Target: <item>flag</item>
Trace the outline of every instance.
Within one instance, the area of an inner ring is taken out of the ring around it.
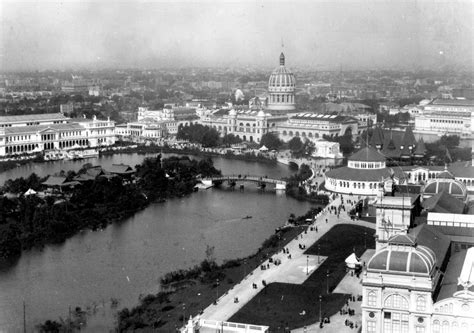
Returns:
[[[395,174],[394,170],[391,168],[389,169],[390,177],[392,178],[392,180]]]
[[[448,162],[452,162],[451,154],[450,153],[447,147],[446,149],[446,153],[445,157]]]
[[[392,225],[389,219],[385,219],[385,216],[383,216],[382,219],[382,224],[384,229],[388,234],[389,232],[388,227]]]

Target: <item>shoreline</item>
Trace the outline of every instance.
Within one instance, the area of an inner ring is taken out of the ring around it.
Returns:
[[[142,145],[131,148],[124,146],[113,147],[118,149],[106,148],[105,150],[99,151],[99,156],[109,156],[117,154],[157,154],[161,153],[185,155],[216,157],[221,157],[231,159],[253,162],[257,162],[271,164],[282,163],[275,158],[266,157],[261,154],[255,155],[250,153],[244,154],[239,154],[227,153],[223,154],[210,151],[204,151],[200,149],[180,149],[167,146],[149,146]],[[9,160],[0,160],[0,173],[15,169],[16,167],[32,163],[41,163],[48,162],[43,159],[42,156],[37,155],[33,156],[24,156]],[[90,159],[84,158],[85,161]]]
[[[83,229],[89,229],[93,231],[123,221],[152,204],[176,197],[182,197],[194,193],[194,187],[198,181],[196,177],[202,169],[210,175],[221,174],[220,170],[214,168],[212,161],[201,163],[194,159],[183,157],[171,157],[163,159],[155,157],[145,160],[137,170],[142,172],[141,178],[133,182],[122,178],[118,181],[103,182],[103,178],[97,177],[78,186],[67,192],[67,200],[62,192],[42,198],[36,196],[32,199],[25,200],[27,206],[35,213],[28,219],[12,208],[1,210],[4,214],[5,224],[15,231],[2,236],[0,240],[0,259],[6,263],[14,263],[20,258],[23,251],[36,248],[40,249],[49,244],[60,244],[77,234]],[[175,172],[179,176],[185,177],[181,180],[168,179],[163,175],[169,172],[166,167],[160,167],[160,162],[180,163],[185,160],[180,170]],[[19,181],[29,182],[31,178],[35,178],[34,186],[28,185],[24,188],[33,188],[38,191],[45,178],[41,179],[30,174],[27,178],[16,178],[12,183]],[[2,199],[15,205],[19,205],[19,198],[26,190],[22,189],[23,183],[10,192],[18,197]],[[27,229],[30,221],[39,226],[34,230]],[[116,193],[114,197],[104,196],[103,191]],[[8,182],[1,187],[2,191],[9,192]],[[48,198],[63,200],[59,203],[49,202]],[[153,187],[147,179],[152,179],[154,185],[159,187]],[[79,173],[73,172],[71,178]],[[155,190],[160,187],[160,191]]]

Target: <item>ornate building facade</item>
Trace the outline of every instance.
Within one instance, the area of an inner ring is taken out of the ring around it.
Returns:
[[[436,99],[422,107],[420,113],[415,116],[415,133],[422,134],[438,134],[436,135],[451,134],[458,135],[462,139],[474,138],[474,101],[462,99]]]
[[[115,143],[115,123],[109,119],[105,120],[97,119],[94,115],[93,119],[70,119],[61,114],[37,114],[39,115],[9,116],[0,117],[0,156],[8,156],[24,154],[33,154],[49,150],[61,149],[82,148],[108,146]]]
[[[415,207],[414,202],[421,197],[377,197],[375,205],[377,209],[376,234],[376,252],[368,262],[363,276],[362,285],[363,300],[362,305],[362,333],[427,333],[470,332],[474,331],[474,233],[474,215],[466,214],[466,196],[457,198],[445,193],[441,186],[434,186],[439,192],[421,202],[424,209],[419,218],[414,219]],[[435,196],[444,197],[450,204],[442,206],[437,197],[433,204],[428,204]],[[441,178],[437,181],[444,185],[445,180]],[[435,180],[423,190],[430,189]]]

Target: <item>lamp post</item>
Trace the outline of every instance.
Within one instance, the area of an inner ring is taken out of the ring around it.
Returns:
[[[328,288],[329,284],[329,270],[327,270],[327,273],[326,278],[327,276],[326,283],[327,281],[326,286],[326,293],[329,294],[329,286]]]
[[[219,297],[218,294],[219,296],[218,291],[219,284],[219,280],[217,277],[216,282],[216,305]]]
[[[319,295],[319,306],[320,304],[319,311],[319,321],[321,324],[322,316],[322,297],[323,296]]]
[[[184,302],[182,306],[183,312],[183,328],[185,325],[185,317],[186,319],[185,312],[185,304]]]
[[[366,238],[367,232],[364,232],[364,248],[367,249]]]
[[[307,275],[309,275],[309,255],[307,255]]]
[[[318,244],[318,266],[320,263],[320,244]]]
[[[247,262],[245,258],[243,262],[244,270],[244,277],[243,278],[247,277],[246,276],[246,266]]]

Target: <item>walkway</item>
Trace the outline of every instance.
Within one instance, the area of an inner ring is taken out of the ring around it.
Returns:
[[[291,260],[288,255],[281,252],[273,256],[274,259],[281,259],[281,265],[275,265],[267,260],[262,264],[271,268],[262,271],[259,267],[245,277],[245,279],[219,298],[217,305],[212,304],[206,308],[200,317],[204,319],[227,320],[239,310],[255,296],[259,293],[262,288],[262,279],[267,283],[278,282],[286,282],[300,284],[304,282],[309,275],[306,272],[311,273],[319,267],[317,255],[310,255],[308,259],[304,252],[322,236],[334,226],[342,223],[354,224],[370,228],[375,229],[375,224],[363,221],[352,222],[345,212],[341,212],[340,217],[328,213],[330,206],[338,207],[341,203],[341,197],[339,196],[332,202],[321,212],[316,220],[311,226],[317,226],[319,232],[311,231],[303,232],[295,239],[288,243],[286,247],[291,255]],[[355,197],[345,196],[345,202],[346,210],[349,206],[347,203],[347,198],[356,200]],[[306,245],[306,249],[300,249],[299,244]],[[235,297],[238,297],[239,303],[234,302]],[[320,265],[325,258],[321,256]],[[258,288],[254,289],[252,284],[256,284]]]
[[[266,176],[244,175],[222,175],[224,176],[210,177],[203,180],[221,181],[225,181],[246,182],[265,183],[274,184],[278,184],[284,186],[286,186],[286,181],[279,179],[275,179],[266,177]]]

